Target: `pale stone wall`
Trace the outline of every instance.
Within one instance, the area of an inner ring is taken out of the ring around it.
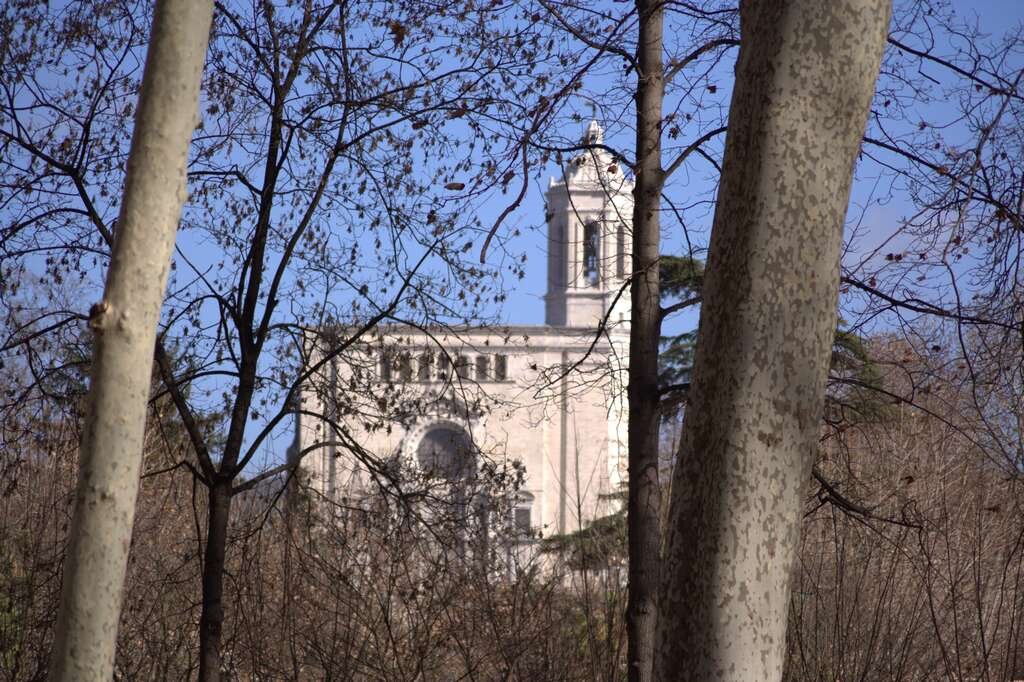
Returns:
[[[467,432],[481,453],[495,462],[521,461],[527,474],[523,490],[533,496],[532,521],[547,535],[575,530],[612,507],[602,496],[620,490],[626,479],[627,424],[626,371],[628,357],[630,298],[626,283],[631,269],[633,184],[603,145],[603,130],[593,120],[583,132],[582,143],[590,147],[566,163],[563,181],[551,181],[548,191],[548,284],[544,326],[450,330],[431,333],[400,326],[383,328],[375,339],[326,367],[303,391],[295,448],[311,452],[302,465],[313,485],[328,498],[360,496],[372,488],[368,473],[353,453],[353,446],[364,448],[376,461],[396,457],[415,465],[418,445],[431,429],[446,425]],[[429,350],[437,357],[469,358],[469,371],[439,376],[439,363],[432,367],[428,381],[421,379],[417,359]],[[326,444],[314,451],[316,444],[334,440],[325,422],[311,415],[324,414],[345,426],[348,446]],[[333,415],[321,396],[343,396],[344,414]],[[412,359],[407,366],[398,360],[384,377],[381,359],[383,353]],[[479,377],[475,359],[487,356],[492,375]],[[492,376],[496,358],[506,358],[505,378],[498,380]],[[574,368],[564,380],[554,381],[566,366]],[[382,411],[376,400],[387,399],[391,404]]]
[[[611,507],[602,497],[622,484],[625,462],[625,400],[621,368],[607,338],[594,343],[594,331],[544,327],[518,327],[491,331],[477,330],[429,337],[417,331],[397,327],[386,331],[379,345],[363,350],[368,366],[378,366],[382,347],[395,354],[408,353],[413,361],[409,378],[393,366],[390,383],[378,376],[366,383],[369,394],[383,393],[388,383],[398,394],[397,402],[423,405],[421,410],[403,420],[390,420],[385,428],[368,427],[363,418],[342,419],[352,440],[380,461],[396,457],[415,467],[417,446],[430,429],[449,425],[468,432],[484,457],[499,463],[517,460],[525,466],[526,477],[522,490],[534,496],[533,522],[545,535],[574,530]],[[348,448],[327,445],[304,459],[304,468],[311,484],[327,498],[357,497],[374,491],[369,475]],[[465,378],[452,371],[448,381],[437,380],[437,360],[431,380],[420,380],[417,359],[429,350],[439,357],[439,343],[453,359],[462,356],[471,360]],[[324,439],[329,427],[313,418],[301,416],[297,446],[301,451]],[[303,407],[312,412],[330,413],[313,389],[302,393]],[[480,355],[488,357],[493,377],[478,377],[475,358]],[[335,369],[334,390],[345,391],[350,375],[344,368]],[[493,379],[494,362],[499,355],[506,359],[506,380]],[[610,334],[614,346],[625,345],[629,339],[620,332]],[[565,379],[556,381],[564,368],[584,359]]]

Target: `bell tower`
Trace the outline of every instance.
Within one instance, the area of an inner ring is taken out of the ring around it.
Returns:
[[[630,293],[625,285],[631,269],[632,238],[633,184],[603,145],[603,130],[596,120],[591,120],[580,140],[585,149],[566,163],[562,181],[551,180],[546,194],[548,234],[548,280],[545,321],[547,325],[577,328],[597,328],[606,312],[611,309],[608,321],[609,329],[628,330],[630,315]]]

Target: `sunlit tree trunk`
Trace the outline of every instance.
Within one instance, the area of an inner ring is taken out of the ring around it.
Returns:
[[[659,579],[661,534],[660,525],[661,494],[658,473],[658,346],[660,334],[660,290],[658,261],[660,240],[659,213],[664,174],[661,164],[661,123],[664,94],[664,77],[662,57],[664,4],[657,0],[636,0],[640,26],[637,51],[638,79],[636,99],[637,123],[637,152],[633,230],[633,270],[631,285],[631,328],[628,394],[629,402],[628,444],[629,448],[628,505],[628,601],[626,617],[627,633],[628,679],[632,682],[651,681]]]
[[[112,679],[116,638],[137,492],[156,331],[177,226],[185,196],[186,164],[190,140],[196,124],[199,88],[212,15],[210,0],[159,0],[156,9],[127,170],[127,177],[103,299],[90,312],[89,325],[95,336],[87,414],[80,452],[80,471],[50,673],[50,680],[107,682]]]
[[[657,641],[655,679],[722,680],[780,680],[783,668],[790,576],[799,534],[801,496],[815,452],[831,345],[836,326],[840,247],[853,170],[879,68],[891,10],[889,0],[759,0],[741,2],[741,44],[730,114],[723,170],[703,289],[703,306],[685,424],[673,483]]]

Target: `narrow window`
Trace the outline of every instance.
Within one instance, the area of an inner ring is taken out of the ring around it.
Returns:
[[[380,364],[380,377],[383,382],[392,382],[392,365],[393,359],[389,351],[385,351],[381,353]]]
[[[456,371],[460,379],[468,379],[470,375],[470,365],[469,358],[462,355],[456,356]]]
[[[600,233],[599,224],[595,221],[590,221],[584,225],[583,264],[583,273],[586,284],[590,286],[597,286],[599,279],[599,247]]]
[[[567,256],[569,249],[568,226],[564,223],[560,222],[557,227],[558,232],[557,237],[557,243],[555,246],[557,258],[556,269],[556,285],[564,287],[567,285],[567,274],[569,266],[569,260]]]
[[[409,352],[403,352],[398,359],[398,365],[399,375],[402,382],[408,382],[412,380],[412,359]]]
[[[625,261],[626,257],[625,240],[625,226],[624,222],[618,221],[617,238],[616,274],[618,278],[625,278]]]
[[[433,355],[429,351],[419,356],[418,367],[418,380],[425,382],[429,382],[431,379],[431,371],[433,367]]]
[[[536,532],[534,527],[532,515],[532,509],[534,498],[532,494],[525,492],[521,492],[517,495],[516,503],[514,508],[512,521],[514,534],[516,538],[522,540],[532,538]]]
[[[442,351],[439,356],[438,361],[438,379],[444,381],[448,379],[450,374],[451,362],[450,356],[446,352]]]
[[[476,369],[476,378],[478,382],[488,381],[490,378],[489,356],[485,355],[477,355],[475,359]]]
[[[521,537],[529,535],[532,527],[531,508],[519,506],[514,511],[514,522],[516,534]]]
[[[480,494],[474,499],[473,504],[476,517],[475,540],[477,558],[481,560],[486,561],[490,553],[489,545],[490,527],[490,498],[485,494]]]
[[[507,355],[495,355],[494,374],[494,379],[497,381],[507,381]]]

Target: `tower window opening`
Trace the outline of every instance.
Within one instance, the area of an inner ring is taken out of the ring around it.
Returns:
[[[451,364],[451,358],[447,353],[443,352],[439,355],[438,362],[438,380],[445,381],[449,379]]]
[[[496,355],[494,359],[494,379],[497,381],[507,381],[507,355]]]
[[[558,249],[558,284],[563,287],[569,286],[570,282],[572,269],[570,251],[574,237],[570,229],[569,225],[563,222],[559,226],[560,231]]]
[[[391,382],[392,380],[393,358],[390,352],[385,351],[381,354],[380,363],[380,377],[383,382]]]
[[[590,221],[584,225],[583,261],[583,273],[585,282],[590,286],[597,286],[600,278],[599,273],[599,247],[600,235],[599,224],[595,221]]]

